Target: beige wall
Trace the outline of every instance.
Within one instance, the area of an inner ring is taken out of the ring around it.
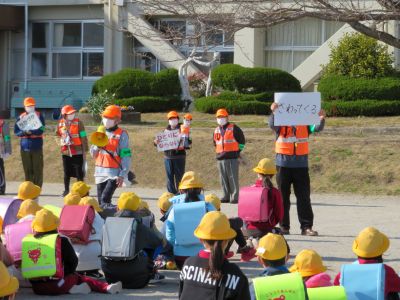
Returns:
[[[56,6],[38,7],[34,6],[29,8],[29,20],[75,20],[98,19],[104,19],[103,5],[92,5],[90,6]]]
[[[10,31],[0,31],[0,67],[1,65],[0,72],[0,116],[2,116],[8,106],[8,98],[9,100],[8,91],[9,91],[8,86],[8,73],[10,60],[9,57],[9,39]]]
[[[235,43],[234,48],[234,63],[247,67],[253,67],[264,66],[265,52],[264,53],[265,41],[265,30],[258,28],[255,29],[251,28],[245,28],[235,33],[234,39]]]

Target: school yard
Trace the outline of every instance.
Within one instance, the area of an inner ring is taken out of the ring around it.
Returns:
[[[339,271],[342,264],[354,262],[354,256],[351,250],[353,240],[360,230],[367,226],[374,226],[388,235],[392,244],[383,259],[399,272],[400,268],[400,258],[398,252],[400,244],[399,230],[400,226],[399,209],[400,205],[398,197],[390,196],[362,196],[354,194],[313,194],[312,199],[315,218],[315,229],[320,232],[320,237],[301,237],[297,221],[296,206],[292,205],[291,214],[292,225],[291,234],[287,238],[290,245],[292,254],[288,265],[292,264],[294,255],[304,248],[310,248],[319,252],[328,268],[328,272],[332,277]],[[165,281],[147,287],[141,290],[123,290],[122,294],[116,295],[109,295],[91,294],[83,296],[66,295],[57,298],[73,300],[78,299],[122,299],[130,297],[134,299],[177,299],[179,271],[161,271],[166,277]],[[41,204],[50,204],[62,205],[62,200],[60,196],[62,189],[62,185],[45,183],[40,201]],[[141,188],[134,186],[128,189],[135,192],[149,203],[151,209],[156,215],[156,219],[160,217],[156,204],[156,199],[165,190],[157,189]],[[240,262],[236,255],[232,260],[238,263],[245,274],[250,278],[255,277],[261,270],[256,261],[245,263]],[[35,296],[30,289],[21,289],[16,299],[53,299],[54,297]],[[231,216],[237,216],[237,205],[223,204],[222,211]],[[15,196],[19,182],[10,182],[7,188],[8,196]],[[114,202],[119,194],[126,189],[119,189],[114,198]],[[95,186],[90,193],[95,194]],[[344,163],[343,168],[349,167]],[[397,164],[398,160],[393,162]]]

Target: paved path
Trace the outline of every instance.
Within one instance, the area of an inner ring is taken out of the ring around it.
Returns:
[[[304,237],[300,235],[296,213],[296,206],[292,205],[291,216],[293,225],[291,235],[287,237],[293,256],[297,253],[304,248],[311,248],[320,253],[329,269],[328,273],[334,276],[340,269],[341,264],[351,262],[355,259],[351,249],[353,239],[361,229],[367,226],[374,226],[386,233],[390,237],[391,246],[384,258],[398,273],[400,269],[400,258],[397,250],[400,249],[400,239],[399,235],[400,221],[399,212],[400,205],[398,197],[390,197],[374,196],[368,197],[356,195],[312,195],[315,217],[315,229],[320,232],[320,237]],[[167,276],[165,281],[145,288],[141,290],[124,290],[122,294],[117,296],[93,294],[84,297],[68,295],[60,297],[67,299],[97,299],[101,298],[114,299],[129,297],[136,299],[176,299],[178,286],[178,271],[160,271]],[[40,200],[40,204],[57,204],[61,206],[62,202],[60,195],[62,191],[62,184],[45,184]],[[133,190],[144,199],[147,200],[153,212],[159,217],[158,209],[156,207],[156,199],[164,190],[138,188],[134,187]],[[237,255],[232,260],[237,263],[249,278],[256,276],[261,271],[255,260],[248,263],[239,263]],[[42,299],[48,297],[36,296],[29,289],[21,289],[16,299]],[[222,211],[231,216],[237,216],[237,205],[223,204]],[[8,190],[10,194],[15,195],[19,183],[9,183]],[[294,261],[292,255],[289,265]],[[117,190],[118,194],[126,189]],[[94,188],[92,194],[96,193]]]

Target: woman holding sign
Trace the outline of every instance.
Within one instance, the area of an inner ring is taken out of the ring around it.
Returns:
[[[310,180],[308,168],[308,138],[311,133],[323,131],[325,121],[325,112],[321,109],[319,114],[320,121],[320,125],[304,126],[300,125],[294,126],[275,126],[275,118],[279,107],[278,103],[273,103],[271,106],[272,113],[269,119],[269,125],[271,129],[275,131],[276,135],[275,149],[276,153],[277,179],[277,183],[282,195],[284,207],[284,217],[280,224],[281,229],[283,234],[290,234],[290,220],[289,215],[291,186],[293,183],[294,192],[296,196],[298,217],[301,227],[301,234],[309,236],[317,236],[319,232],[312,230],[314,217],[311,205],[310,192]]]

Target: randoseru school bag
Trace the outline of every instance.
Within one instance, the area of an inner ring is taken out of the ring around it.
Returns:
[[[87,205],[83,206],[77,205],[68,205],[63,207],[60,217],[60,224],[58,229],[59,233],[64,235],[70,238],[73,243],[82,244],[88,244],[90,235],[93,229],[93,224],[95,216],[95,212],[92,206]]]
[[[2,229],[4,230],[7,225],[13,224],[17,222],[18,220],[17,216],[22,200],[18,199],[0,198],[0,216],[3,220],[3,225]]]
[[[17,262],[21,260],[22,248],[22,242],[23,238],[29,234],[33,234],[32,225],[32,220],[23,222],[7,225],[5,229],[5,235],[6,247],[7,249],[14,259]]]

